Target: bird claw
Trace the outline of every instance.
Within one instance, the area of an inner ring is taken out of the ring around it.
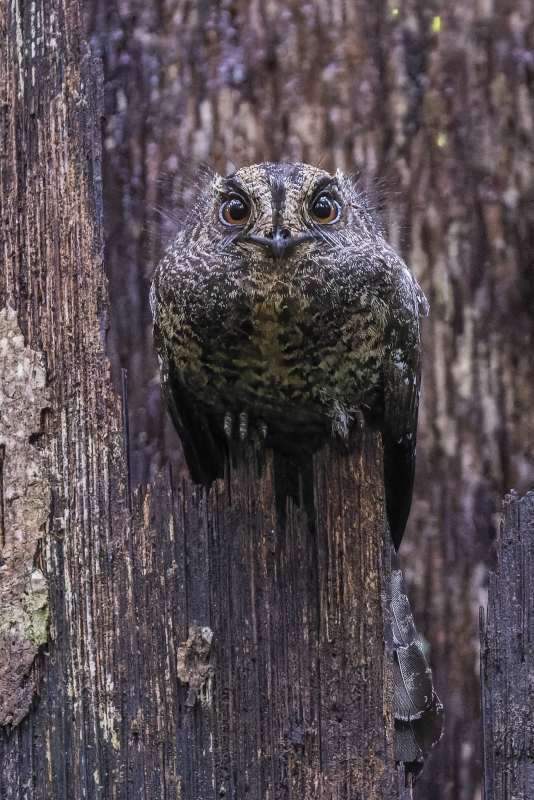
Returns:
[[[245,442],[248,439],[252,439],[257,447],[263,445],[267,437],[267,426],[265,422],[259,421],[250,423],[248,412],[242,412],[238,414],[239,425],[236,427],[233,413],[229,411],[225,413],[223,424],[224,433],[229,443],[233,440],[234,435],[238,435],[241,442]]]
[[[349,436],[349,432],[353,418],[351,412],[336,402],[334,406],[332,417],[332,430],[333,434],[338,436],[343,440],[347,440]]]
[[[246,439],[248,432],[248,414],[245,412],[241,412],[239,415],[239,435],[242,442]]]

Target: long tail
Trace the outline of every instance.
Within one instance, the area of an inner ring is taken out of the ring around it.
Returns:
[[[391,620],[386,633],[386,642],[393,669],[394,687],[393,712],[394,716],[394,748],[396,760],[405,764],[406,771],[416,777],[420,772],[429,753],[441,737],[443,729],[443,707],[434,689],[431,673],[425,657],[422,642],[415,628],[402,574],[395,549],[391,547]]]

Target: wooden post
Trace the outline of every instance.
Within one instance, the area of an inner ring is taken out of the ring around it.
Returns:
[[[498,567],[496,573],[490,573],[489,595],[487,614],[481,608],[481,672],[484,734],[485,800],[527,800],[534,797],[534,693],[532,679],[534,667],[534,626],[532,617],[534,606],[534,492],[529,492],[520,501],[515,493],[507,495],[503,504],[503,518],[498,546]]]
[[[353,458],[326,448],[315,457],[316,520],[312,520],[290,499],[284,515],[276,512],[272,453],[259,465],[253,453],[207,494],[184,479],[175,480],[168,474],[150,491],[134,493],[133,552],[134,575],[143,576],[142,596],[136,598],[137,649],[144,654],[139,664],[139,696],[124,711],[135,728],[146,779],[151,781],[147,796],[160,796],[164,779],[170,797],[180,790],[184,798],[389,798],[412,796],[403,785],[403,770],[396,771],[392,755],[391,680],[385,655],[381,597],[385,594],[388,565],[387,532],[383,508],[380,448],[376,436],[366,430]]]

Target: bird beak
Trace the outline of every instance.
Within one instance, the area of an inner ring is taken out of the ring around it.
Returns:
[[[249,242],[260,245],[267,249],[272,256],[276,259],[280,259],[289,255],[294,251],[297,246],[305,242],[313,240],[312,234],[308,232],[301,233],[294,236],[286,229],[282,229],[276,228],[271,235],[263,236],[254,233],[248,234],[244,234],[238,237],[237,241],[245,243]]]

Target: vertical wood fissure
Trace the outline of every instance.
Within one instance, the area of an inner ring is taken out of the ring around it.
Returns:
[[[497,551],[497,571],[490,574],[487,615],[481,608],[480,621],[484,753],[485,767],[485,800],[505,800],[514,797],[530,797],[534,792],[534,750],[532,746],[532,732],[534,724],[534,696],[532,686],[532,658],[534,650],[534,630],[531,625],[531,607],[534,602],[534,587],[531,579],[534,549],[534,492],[528,492],[521,500],[515,492],[506,496],[503,506],[503,516]]]

